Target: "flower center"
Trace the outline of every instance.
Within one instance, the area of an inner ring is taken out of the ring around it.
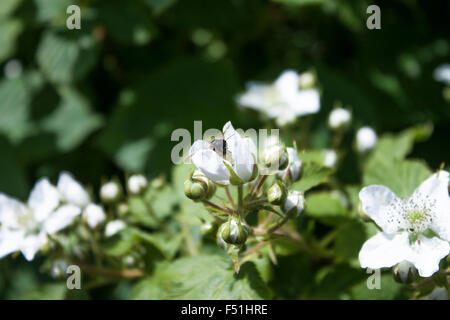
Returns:
[[[417,234],[425,232],[431,225],[433,221],[433,215],[435,204],[435,200],[421,194],[417,194],[409,200],[405,205],[404,210],[404,218],[408,225],[408,232]]]

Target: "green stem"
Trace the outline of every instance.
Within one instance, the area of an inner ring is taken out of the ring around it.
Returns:
[[[202,202],[206,205],[214,208],[222,212],[229,214],[233,214],[234,212],[235,211],[231,209],[226,207],[222,207],[209,201],[210,200],[203,200]]]
[[[238,185],[238,211],[239,219],[242,216],[244,216],[244,206],[243,199],[244,201],[243,192],[243,185]]]
[[[268,176],[266,175],[262,175],[260,179],[251,196],[251,200],[256,197],[259,192],[261,188]]]
[[[289,219],[287,216],[285,216],[277,222],[278,223],[268,229],[266,232],[267,234],[272,233],[277,230],[285,224]]]

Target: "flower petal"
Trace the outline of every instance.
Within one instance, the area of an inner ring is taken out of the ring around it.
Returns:
[[[29,208],[33,211],[34,218],[38,221],[42,221],[46,219],[49,215],[58,205],[60,201],[60,195],[57,189],[51,184],[47,178],[42,178],[36,183],[31,192],[28,200],[28,204]]]
[[[431,238],[427,238],[423,236],[419,236],[418,240],[413,243],[409,251],[409,254],[407,260],[414,264],[418,271],[421,277],[429,277],[439,270],[439,264],[440,260],[447,256],[450,252],[450,244],[446,241],[440,239],[436,237]]]
[[[60,207],[48,217],[44,224],[44,230],[49,234],[53,234],[63,229],[71,224],[76,216],[77,216],[81,213],[81,209],[77,206],[71,204],[67,204]]]
[[[201,140],[196,140],[193,145],[190,147],[189,154],[191,156],[195,153],[199,151],[209,149],[209,145],[210,145],[207,141]]]
[[[47,241],[46,234],[42,232],[38,234],[33,234],[26,236],[20,244],[20,250],[24,256],[27,261],[32,261],[34,258],[37,252],[45,245]]]
[[[408,233],[404,232],[392,235],[380,232],[365,242],[362,247],[359,254],[359,260],[362,268],[378,269],[384,267],[391,267],[407,258],[409,247],[409,242]]]
[[[239,142],[241,138],[240,134],[235,130],[230,121],[229,121],[224,125],[223,130],[224,138],[226,141],[227,145],[227,149],[232,155],[234,160],[234,154]]]
[[[239,95],[237,98],[237,102],[240,106],[244,106],[250,108],[263,111],[267,108],[267,101],[268,103],[267,95],[269,87],[267,85],[255,82],[251,82],[247,84],[247,91],[243,94]]]
[[[392,234],[396,232],[401,228],[406,228],[407,224],[403,217],[401,208],[402,200],[395,195],[389,188],[379,185],[371,185],[362,189],[359,194],[359,198],[361,202],[363,212],[376,222],[376,224],[382,228],[384,232]]]
[[[415,203],[433,204],[430,210],[433,210],[433,219],[431,228],[442,238],[450,242],[450,199],[448,191],[449,179],[449,173],[443,170],[432,175],[427,179],[416,189],[411,197]]]
[[[223,185],[229,185],[230,174],[228,170],[224,164],[224,159],[220,157],[215,151],[209,150],[201,150],[192,155],[192,161],[197,168],[205,175],[211,180],[216,183]]]
[[[298,73],[293,70],[286,70],[278,77],[274,84],[275,87],[279,93],[283,100],[289,100],[293,99],[299,90],[299,77]]]
[[[89,227],[93,229],[95,228],[106,219],[106,215],[102,207],[98,205],[94,204],[90,204],[84,209],[83,214],[83,219],[85,219]]]
[[[296,181],[299,177],[301,168],[302,161],[301,160],[298,156],[297,151],[293,148],[290,147],[286,148],[287,154],[288,152],[289,162],[288,167],[284,170],[277,173],[278,178],[283,179],[283,178],[287,173],[289,170],[291,177],[292,181]]]
[[[16,231],[0,230],[0,259],[10,254],[19,250],[20,250],[20,244],[23,240],[24,234],[22,231]]]
[[[26,206],[22,203],[15,199],[6,195],[0,193],[0,222],[3,226],[14,227],[19,227],[18,220],[17,220],[21,212],[27,210]]]
[[[110,237],[114,235],[120,231],[125,229],[126,227],[126,225],[124,221],[120,220],[114,220],[109,222],[108,222],[105,228],[105,235],[106,237]]]
[[[64,200],[69,203],[83,208],[90,203],[90,199],[89,195],[82,185],[73,178],[72,175],[66,172],[60,174],[58,182],[57,187],[61,194],[63,199]]]
[[[256,147],[251,138],[241,138],[236,147],[235,151],[233,155],[234,165],[235,172],[244,183],[251,181],[254,177],[254,173],[256,162]]]
[[[309,89],[305,90],[300,90],[289,102],[290,107],[294,111],[297,116],[300,116],[313,113],[317,113],[320,109],[320,96],[318,90],[314,89]]]

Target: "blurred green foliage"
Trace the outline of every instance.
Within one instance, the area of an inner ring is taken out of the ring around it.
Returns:
[[[0,191],[24,199],[37,177],[45,176],[55,179],[62,169],[71,171],[83,182],[98,187],[101,176],[120,175],[124,172],[145,172],[149,177],[172,171],[170,133],[177,128],[185,128],[193,132],[193,120],[203,120],[203,128],[220,128],[228,119],[241,128],[260,127],[260,122],[237,109],[234,99],[248,80],[272,81],[283,69],[316,70],[322,92],[322,108],[312,121],[312,148],[326,147],[330,138],[323,123],[336,100],[352,109],[355,125],[372,125],[378,133],[400,131],[400,135],[384,137],[367,163],[367,171],[360,181],[349,154],[337,175],[345,182],[356,184],[382,183],[400,194],[411,192],[430,172],[421,162],[414,160],[394,164],[409,154],[425,160],[434,171],[444,159],[449,159],[450,109],[442,94],[444,85],[433,80],[432,73],[438,65],[450,62],[450,3],[446,1],[419,1],[273,0],[214,0],[128,0],[1,0],[0,5],[0,63],[3,68],[12,59],[17,59],[24,66],[21,75],[15,78],[0,77]],[[264,273],[264,262],[245,265],[240,275],[244,280],[225,293],[211,293],[215,297],[252,299],[256,297],[299,298],[297,288],[301,286],[306,298],[374,298],[364,285],[358,284],[367,275],[354,264],[361,244],[373,231],[355,219],[356,213],[347,211],[333,194],[325,190],[308,195],[308,215],[328,228],[336,228],[337,236],[334,244],[336,266],[319,269],[299,254],[280,256],[278,267]],[[189,281],[162,294],[154,281],[166,281],[181,268],[192,268],[192,278],[204,277],[206,287],[208,274],[218,273],[220,280],[232,276],[232,271],[210,263],[208,257],[199,256],[172,264],[168,269],[160,266],[162,277],[142,281],[150,284],[130,287],[125,283],[114,291],[113,297],[151,298],[161,296],[189,298],[192,293]],[[47,279],[36,271],[39,260],[30,265],[9,258],[0,261],[0,298],[44,297],[38,288],[34,291],[28,289]],[[174,199],[172,188],[178,188],[185,176],[157,196],[160,201],[152,201],[161,216],[170,215],[175,205],[187,206],[184,198]],[[167,241],[156,236],[144,239],[171,260],[181,239]],[[370,31],[365,27],[367,5],[380,4],[382,15],[382,29]],[[66,7],[71,4],[80,4],[82,15],[81,30],[67,30],[66,25]],[[426,121],[435,127],[430,139],[421,142],[413,131],[401,130]],[[390,289],[383,298],[398,298],[402,290],[389,275],[382,279]],[[251,268],[258,268],[262,276],[277,278],[270,293],[260,278],[252,279]],[[48,298],[62,296],[61,286],[55,285],[44,290]],[[153,225],[145,215],[136,214],[132,217],[145,225]],[[400,172],[399,181],[408,180],[407,191],[388,171]],[[309,189],[316,181],[299,181],[298,190]],[[182,210],[181,221],[197,208],[192,204]],[[99,297],[111,297],[106,290],[93,292]],[[198,258],[207,271],[196,270],[197,262]],[[143,237],[131,229],[128,238]],[[326,169],[316,168],[326,181]],[[358,189],[350,187],[347,193],[355,195]],[[112,253],[127,249],[110,247]],[[339,218],[350,213],[344,224]],[[292,276],[292,269],[303,271]],[[351,240],[346,230],[353,230]],[[350,146],[351,137],[343,141]],[[290,250],[288,245],[279,252]],[[208,290],[201,286],[194,290]]]

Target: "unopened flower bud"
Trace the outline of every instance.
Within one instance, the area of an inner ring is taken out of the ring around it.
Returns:
[[[267,193],[268,201],[272,204],[277,205],[281,205],[286,201],[287,195],[287,190],[286,186],[282,182],[278,180],[270,187]]]
[[[193,181],[200,182],[206,185],[207,190],[205,199],[210,199],[214,194],[216,190],[216,185],[205,175],[199,170],[195,170],[193,173],[191,178]]]
[[[281,144],[274,144],[268,146],[263,150],[262,155],[262,162],[265,167],[270,169],[277,170],[285,170],[289,163],[289,156],[287,152],[285,147]]]
[[[282,208],[284,213],[289,217],[291,218],[298,217],[302,212],[304,208],[304,197],[302,192],[296,191],[291,191],[288,195],[286,200]]]
[[[205,236],[209,234],[214,230],[214,225],[210,223],[205,223],[201,225],[200,230],[201,234],[204,236]]]
[[[184,192],[186,196],[192,200],[197,201],[201,201],[205,199],[207,193],[207,189],[205,185],[199,182],[195,182],[189,179],[184,182]]]
[[[377,136],[375,132],[372,128],[366,126],[361,128],[357,131],[356,140],[356,147],[358,152],[363,153],[364,153],[374,148],[376,144],[377,140]]]
[[[286,150],[287,151],[289,160],[288,161],[288,165],[286,169],[277,173],[277,177],[283,180],[284,181],[288,181],[289,183],[297,181],[300,178],[302,161],[301,160],[298,156],[297,151],[293,148],[288,147]]]
[[[83,211],[82,219],[83,217],[83,219],[91,229],[94,229],[99,225],[106,219],[106,215],[102,207],[98,205],[94,204],[89,204]]]
[[[221,236],[226,243],[236,245],[241,245],[245,243],[249,234],[249,230],[248,227],[242,224],[237,217],[230,217],[228,221],[224,223],[221,227]]]
[[[68,265],[66,261],[62,259],[58,259],[54,261],[51,267],[50,273],[53,278],[56,279],[61,279],[66,276],[66,272],[68,267]]]
[[[146,189],[148,185],[148,181],[146,177],[142,175],[132,175],[128,180],[128,190],[133,194],[142,194]]]
[[[417,274],[418,276],[417,270],[412,263],[411,263],[407,261],[402,261],[393,268],[394,277],[397,282],[409,284],[413,282],[418,279]]]
[[[338,129],[343,128],[349,125],[352,117],[350,112],[346,109],[342,108],[334,108],[336,109],[332,110],[329,116],[328,120],[328,124],[330,128],[334,129]]]
[[[184,186],[184,191],[186,196],[191,199],[195,201],[200,201],[211,198],[214,195],[216,188],[215,184],[202,173],[198,170],[195,170],[189,179],[185,181]]]
[[[316,84],[316,76],[311,72],[304,72],[299,75],[298,83],[299,81],[299,87],[302,89],[308,89],[314,87]]]
[[[117,210],[119,217],[123,217],[129,213],[129,207],[127,203],[122,202],[117,206]]]
[[[337,159],[337,153],[333,150],[324,150],[324,158],[323,165],[326,167],[330,168],[334,168],[336,167]]]
[[[101,186],[100,195],[102,201],[109,204],[114,203],[122,198],[122,189],[119,183],[114,181],[111,181]]]
[[[114,220],[109,222],[108,222],[105,228],[105,235],[106,237],[110,237],[116,234],[127,227],[124,221],[120,220]]]

